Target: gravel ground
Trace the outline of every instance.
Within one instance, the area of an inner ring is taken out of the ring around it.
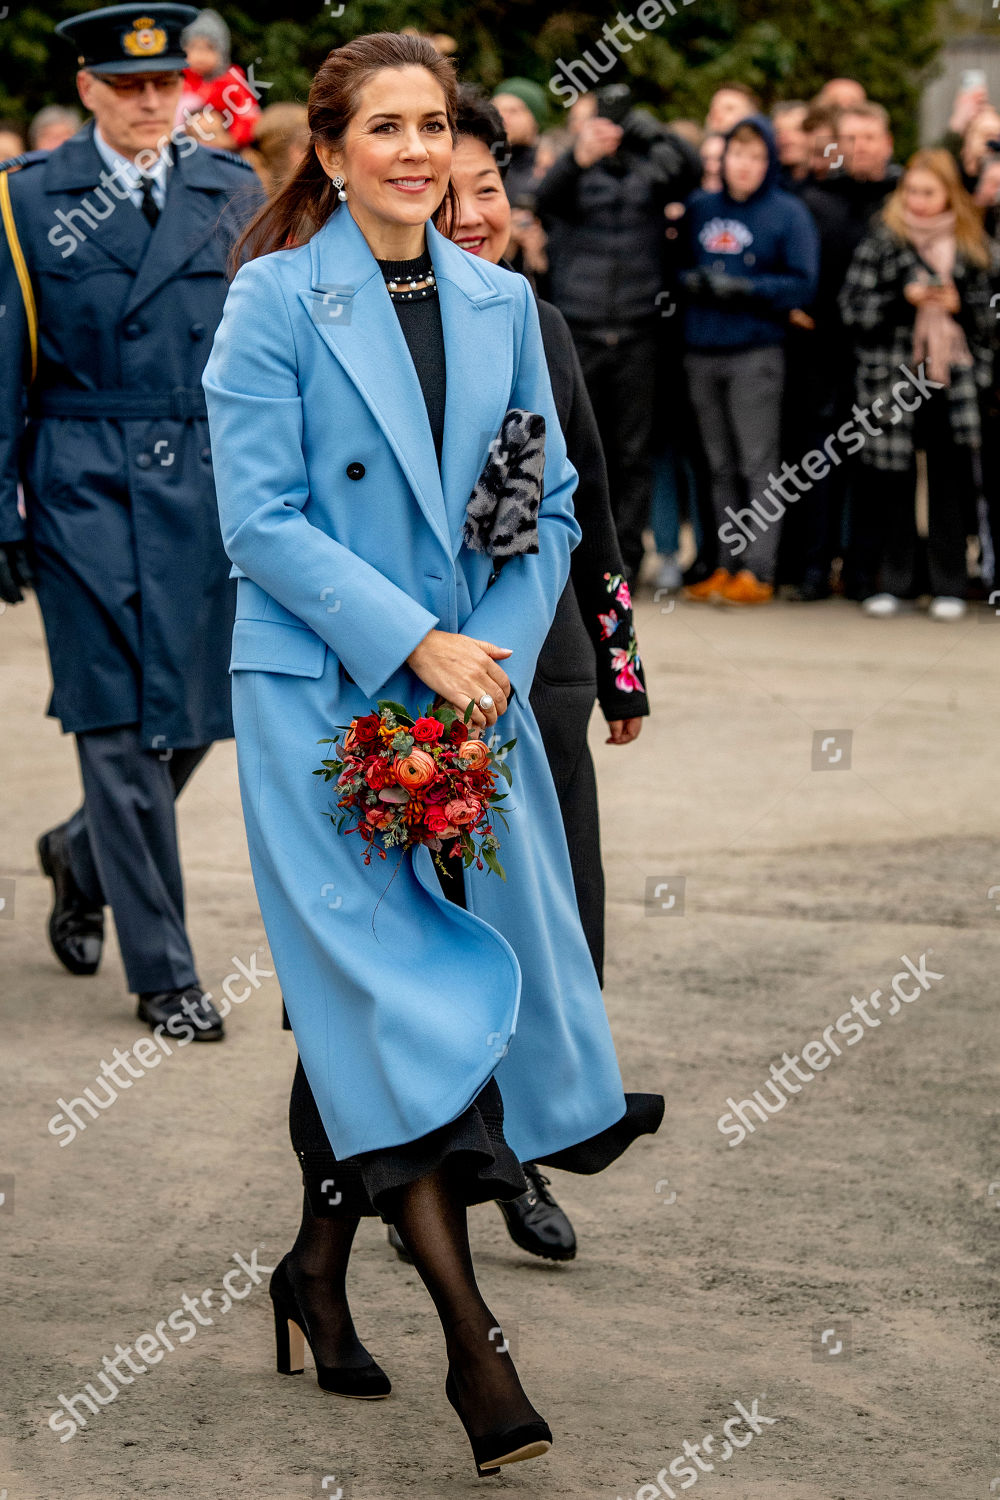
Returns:
[[[103,1059],[148,1034],[135,1019],[112,941],[98,977],[74,980],[58,967],[44,941],[49,889],[33,863],[36,834],[72,809],[78,786],[73,745],[42,715],[49,682],[34,604],[0,615],[3,732],[0,945],[5,1063],[0,1228],[7,1291],[0,1427],[0,1500],[239,1497],[456,1500],[489,1487],[527,1496],[643,1500],[694,1490],[706,1500],[985,1500],[1000,1489],[995,1393],[1000,1156],[995,972],[1000,948],[1000,855],[996,839],[999,623],[984,610],[951,627],[917,616],[870,622],[842,601],[737,614],[645,596],[637,620],[656,714],[630,749],[606,746],[598,717],[592,723],[609,885],[607,1001],[628,1086],[667,1095],[666,1124],[598,1179],[552,1174],[580,1235],[579,1259],[564,1267],[538,1263],[514,1249],[493,1206],[473,1210],[474,1242],[486,1296],[516,1343],[522,1380],[556,1434],[550,1455],[482,1483],[443,1390],[443,1350],[432,1308],[414,1273],[396,1262],[376,1221],[361,1226],[351,1289],[360,1333],[394,1378],[390,1402],[350,1403],[274,1373],[266,1278],[223,1312],[221,1285],[236,1256],[274,1266],[296,1227],[300,1187],[284,1123],[294,1052],[271,976],[233,1013],[224,1045],[184,1049],[136,1082],[63,1148],[46,1127],[58,1104],[92,1083]],[[231,745],[222,745],[200,769],[180,804],[191,925],[205,985],[217,992],[235,960],[270,967],[248,872]],[[77,1393],[109,1356],[211,1286],[218,1311],[62,1444],[47,1423],[60,1395]],[[782,1063],[879,988],[882,1011],[813,1078],[737,1145],[716,1123]],[[900,1007],[886,1001],[893,976],[921,958],[936,978]],[[740,1402],[761,1429],[729,1426],[743,1447],[724,1455],[722,1432]],[[715,1436],[699,1465],[682,1452]]]

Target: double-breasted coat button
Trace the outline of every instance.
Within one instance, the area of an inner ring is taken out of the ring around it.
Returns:
[[[201,322],[196,322],[189,327],[189,335],[192,341],[198,342],[205,338],[207,330],[205,324]]]
[[[366,471],[364,464],[357,462],[352,462],[347,467],[346,472],[348,477],[353,480],[359,480],[365,475]]]
[[[212,452],[210,446],[206,446],[200,449],[200,455],[201,461],[207,464],[210,464],[212,460]]]
[[[124,337],[129,340],[134,340],[139,338],[146,332],[146,328],[143,323],[136,321],[132,321],[124,326],[123,331]]]
[[[152,464],[152,458],[150,454],[143,452],[137,455],[136,460],[137,466],[143,469],[148,469]]]

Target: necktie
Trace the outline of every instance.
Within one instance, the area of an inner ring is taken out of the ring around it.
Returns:
[[[153,178],[147,175],[143,175],[141,181],[142,200],[140,205],[142,213],[151,227],[155,227],[160,215],[160,210],[155,201],[153,194]]]

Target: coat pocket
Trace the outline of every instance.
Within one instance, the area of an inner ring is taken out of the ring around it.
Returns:
[[[262,671],[314,678],[320,677],[324,671],[327,648],[325,642],[311,629],[278,622],[243,618],[235,620],[229,671]]]

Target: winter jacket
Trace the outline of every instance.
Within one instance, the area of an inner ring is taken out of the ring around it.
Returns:
[[[784,344],[789,310],[808,306],[815,293],[818,265],[818,235],[810,214],[797,199],[777,186],[780,165],[771,125],[763,116],[755,115],[737,124],[726,136],[727,150],[734,130],[750,123],[766,144],[769,160],[767,173],[760,187],[743,202],[732,197],[726,188],[715,192],[697,191],[689,201],[685,224],[684,272],[681,279],[685,303],[685,338],[689,349],[731,351]]]
[[[880,221],[861,242],[852,261],[839,301],[842,318],[855,337],[857,406],[871,412],[871,424],[882,429],[868,436],[859,454],[861,461],[877,469],[903,471],[910,468],[914,447],[914,413],[930,393],[926,386],[926,371],[917,369],[913,360],[913,334],[916,308],[905,299],[904,286],[931,272],[910,242],[900,240]],[[990,301],[992,291],[991,272],[957,255],[953,278],[962,302],[956,318],[963,328],[974,362],[970,368],[953,367],[947,397],[953,440],[964,446],[979,447],[981,434],[979,394],[991,385],[997,323]],[[897,399],[899,382],[904,381],[903,399]]]
[[[536,211],[549,235],[550,277],[548,295],[571,324],[613,329],[655,323],[662,309],[656,299],[665,287],[665,204],[684,199],[697,183],[701,168],[693,149],[650,117],[633,110],[626,118],[624,135],[618,151],[585,169],[578,165],[571,150],[558,159],[536,188]]]

